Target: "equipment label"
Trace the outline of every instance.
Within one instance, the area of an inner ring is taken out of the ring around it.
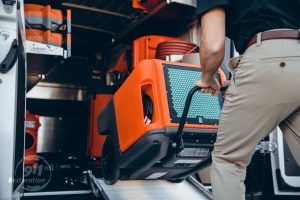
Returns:
[[[167,174],[167,172],[156,172],[158,173],[153,173],[153,174],[145,178],[148,179],[156,179],[163,176]]]
[[[25,127],[28,128],[34,128],[35,126],[35,122],[33,121],[26,121],[26,123]]]
[[[183,160],[178,160],[174,163],[179,164],[194,164],[198,163],[202,161],[201,159],[197,160],[185,160],[181,159]]]

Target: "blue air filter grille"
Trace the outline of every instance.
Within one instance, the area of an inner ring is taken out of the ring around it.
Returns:
[[[195,81],[201,77],[201,69],[199,68],[188,67],[180,66],[176,65],[164,64],[164,72],[167,91],[171,122],[175,123],[179,123],[184,107],[185,103],[188,93],[193,86]],[[209,94],[204,94],[199,92],[194,94],[188,115],[187,123],[192,124],[202,124],[211,125],[218,124],[222,105],[223,101],[221,95],[217,96],[212,96]],[[219,74],[216,74],[218,81],[219,79]]]

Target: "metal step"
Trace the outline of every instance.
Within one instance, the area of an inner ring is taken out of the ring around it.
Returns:
[[[141,180],[119,181],[114,185],[106,185],[102,179],[97,179],[90,173],[91,180],[94,184],[95,188],[94,189],[98,188],[98,195],[101,195],[106,200],[130,200],[134,199],[151,200],[155,200],[159,199],[164,200],[178,200],[182,199],[197,200],[207,200],[212,199],[210,192],[206,190],[204,186],[200,184],[193,178],[189,177],[184,181],[180,183],[172,183],[167,181],[159,180],[149,180],[145,181]]]

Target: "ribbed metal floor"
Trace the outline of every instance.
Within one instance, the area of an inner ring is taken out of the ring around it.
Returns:
[[[166,181],[155,180],[153,181],[120,181],[116,184],[111,186],[112,185],[106,185],[102,179],[97,179],[98,184],[96,185],[101,185],[102,189],[106,194],[109,200],[131,200],[135,199],[144,200],[187,200],[185,199],[192,200],[207,200],[208,198],[197,188],[187,181],[180,183],[173,183]]]

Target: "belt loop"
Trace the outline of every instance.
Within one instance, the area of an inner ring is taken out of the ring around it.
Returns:
[[[261,32],[257,34],[257,41],[256,45],[259,46],[262,44],[262,33]]]
[[[298,41],[300,44],[300,29],[298,29]]]

